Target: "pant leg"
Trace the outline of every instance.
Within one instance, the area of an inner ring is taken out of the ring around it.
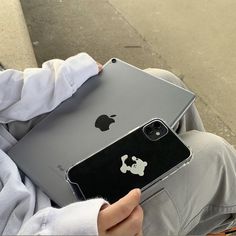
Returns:
[[[196,131],[190,131],[181,135],[185,143],[192,148],[193,156],[190,163],[160,183],[159,186],[160,191],[143,204],[144,214],[144,236],[163,235],[184,235],[189,234],[196,235],[204,235],[213,231],[219,231],[231,227],[236,224],[236,152],[231,145],[221,138],[215,135],[209,133]]]
[[[195,104],[192,104],[189,109],[188,109],[184,115],[177,124],[174,129],[177,133],[183,133],[189,130],[194,130],[205,131],[204,126],[196,107]],[[149,68],[144,70],[146,72],[156,77],[159,77],[172,83],[180,87],[187,89],[186,85],[180,80],[177,76],[170,72],[162,69]]]

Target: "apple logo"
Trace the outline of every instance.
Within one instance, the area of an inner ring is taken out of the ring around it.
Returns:
[[[110,125],[111,123],[115,123],[115,120],[112,118],[117,116],[115,115],[111,115],[110,117],[104,114],[102,115],[101,115],[97,118],[95,123],[95,127],[100,129],[101,131],[105,131],[109,130]]]

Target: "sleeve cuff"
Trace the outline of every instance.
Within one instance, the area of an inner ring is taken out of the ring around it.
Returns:
[[[81,53],[69,58],[66,60],[64,66],[67,67],[62,69],[66,72],[66,76],[69,82],[73,89],[73,92],[77,90],[86,80],[93,76],[98,74],[99,71],[97,63],[93,58],[86,53]]]
[[[92,199],[90,200],[73,203],[67,206],[60,209],[52,208],[47,208],[39,212],[34,216],[24,225],[19,233],[21,235],[29,234],[52,235],[98,235],[97,219],[99,211],[103,205],[108,203],[102,199]]]

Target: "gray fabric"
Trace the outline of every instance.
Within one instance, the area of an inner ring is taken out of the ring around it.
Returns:
[[[144,205],[144,235],[183,235],[187,234],[196,235],[204,235],[213,231],[217,232],[236,225],[236,152],[233,147],[220,137],[204,132],[204,127],[201,120],[195,105],[193,105],[179,122],[175,128],[185,143],[193,150],[193,156],[191,162],[187,165],[161,183],[159,187],[160,191],[148,201]],[[147,72],[165,79],[180,86],[185,87],[180,79],[171,73],[167,71],[156,69],[146,69]]]
[[[195,131],[190,131],[181,135],[186,144],[192,148],[194,154],[190,163],[165,180],[160,185],[161,193],[154,196],[152,200],[147,203],[144,207],[145,222],[144,223],[145,235],[155,235],[181,234],[179,235],[191,234],[204,235],[210,232],[224,229],[235,224],[236,200],[236,189],[235,191],[236,180],[235,176],[236,170],[236,153],[232,146],[227,143],[221,138],[212,134]]]
[[[6,125],[0,124],[0,149],[6,151],[16,143],[17,141],[7,130],[5,126]]]

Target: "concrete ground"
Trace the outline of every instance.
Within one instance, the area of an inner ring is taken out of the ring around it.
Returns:
[[[51,58],[66,58],[81,51],[86,51],[98,61],[103,63],[112,57],[117,57],[141,68],[154,67],[168,69],[181,77],[191,90],[198,94],[197,105],[208,131],[212,132],[224,137],[231,143],[236,146],[236,82],[235,78],[236,70],[236,0],[197,0],[111,0],[21,0],[21,2],[38,64]]]
[[[31,43],[27,27],[25,21],[24,17],[19,0],[0,0],[0,57],[0,61],[6,66],[11,68],[22,69],[26,67],[36,66],[37,64]]]

